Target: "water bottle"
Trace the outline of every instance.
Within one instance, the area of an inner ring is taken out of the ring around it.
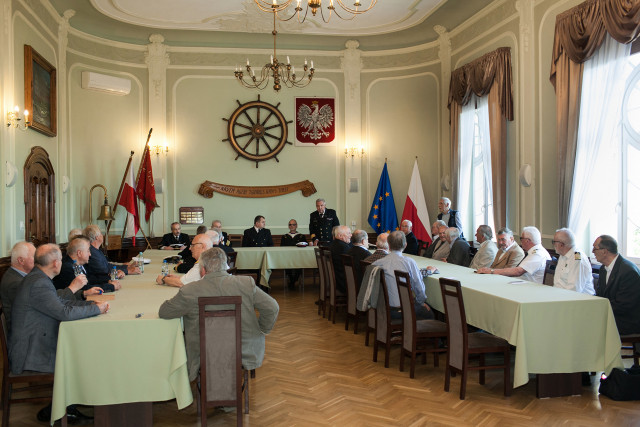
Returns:
[[[77,260],[74,259],[73,262],[73,272],[76,277],[79,275],[84,274],[82,270],[82,266],[77,263]]]
[[[140,252],[138,255],[138,266],[140,270],[140,274],[144,272],[144,259],[143,252]]]
[[[114,281],[118,279],[118,276],[116,266],[113,266],[113,267],[110,273],[110,280]]]
[[[169,273],[169,266],[167,260],[163,260],[162,269],[162,275],[163,277],[168,275]]]

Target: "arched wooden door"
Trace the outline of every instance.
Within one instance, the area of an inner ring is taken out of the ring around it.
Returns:
[[[36,246],[45,243],[55,243],[55,174],[47,152],[41,147],[33,147],[30,154],[26,160],[24,168],[24,189],[25,211],[25,240],[33,242]]]

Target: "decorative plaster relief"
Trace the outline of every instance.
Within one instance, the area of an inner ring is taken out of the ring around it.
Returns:
[[[166,71],[167,67],[170,63],[169,55],[166,51],[166,45],[163,44],[164,40],[163,36],[159,34],[152,34],[148,39],[152,42],[147,45],[148,51],[145,55],[145,61],[148,66],[150,79],[151,79],[154,90],[154,94],[156,98],[160,98],[162,94],[163,83],[166,78]]]
[[[459,26],[456,30],[451,32],[451,39],[452,51],[459,49],[467,43],[481,37],[486,32],[490,30],[496,31],[497,29],[506,25],[511,17],[517,14],[514,2],[508,1],[491,10],[490,13],[484,14],[474,17],[475,21],[471,25],[459,31]]]
[[[22,5],[24,5],[30,16],[33,13],[37,18],[37,20],[41,21],[49,32],[52,34],[57,34],[59,16],[56,14],[54,17],[45,6],[43,0],[22,0],[19,2],[14,2],[17,10]],[[12,0],[4,0],[8,2]]]
[[[418,65],[428,63],[439,62],[438,51],[437,47],[436,47],[425,50],[403,54],[391,54],[383,56],[367,56],[363,57],[363,66],[366,70],[381,68],[405,68],[412,65]]]
[[[122,62],[130,64],[145,65],[145,51],[122,48],[107,44],[94,42],[83,37],[79,37],[72,33],[68,35],[68,50],[72,51],[80,56],[89,57],[106,62]]]
[[[530,48],[530,42],[531,34],[533,23],[533,8],[534,4],[532,0],[517,0],[515,4],[516,8],[520,14],[520,22],[519,26],[521,43],[522,48],[524,53],[528,53]]]

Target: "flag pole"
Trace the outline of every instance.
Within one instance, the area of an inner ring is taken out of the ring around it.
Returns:
[[[134,155],[134,151],[131,151],[130,157],[127,164],[119,190],[119,191],[115,200],[113,209],[112,211],[114,216],[121,197],[124,186],[125,181],[131,164],[133,155]],[[109,232],[111,225],[113,221],[109,223],[107,227],[106,234]],[[125,223],[125,231],[126,229],[126,221]],[[124,237],[124,233],[123,231],[123,235]]]

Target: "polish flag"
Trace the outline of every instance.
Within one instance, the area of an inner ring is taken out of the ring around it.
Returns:
[[[125,237],[135,237],[139,229],[138,203],[135,188],[135,181],[133,172],[133,168],[129,167],[129,172],[122,191],[121,197],[118,204],[122,206],[127,210],[126,233]]]
[[[427,209],[420,177],[417,160],[416,160],[414,166],[407,196],[402,216],[402,220],[406,219],[411,221],[413,225],[412,231],[418,240],[431,243],[432,241],[430,230],[431,225]]]

